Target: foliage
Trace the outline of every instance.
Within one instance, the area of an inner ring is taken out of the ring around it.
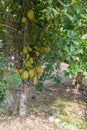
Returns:
[[[1,15],[0,24],[0,49],[1,53],[0,55],[2,62],[5,60],[5,66],[1,72],[1,78],[2,76],[2,71],[8,68],[10,64],[11,66],[17,74],[21,77],[22,81],[29,80],[30,78],[32,82],[36,78],[39,80],[44,80],[49,78],[53,78],[59,83],[61,80],[58,75],[59,65],[60,67],[60,62],[62,62],[66,60],[69,62],[69,66],[67,71],[66,74],[67,75],[71,77],[75,75],[79,72],[83,72],[86,76],[87,74],[87,58],[86,54],[87,50],[87,39],[82,37],[87,33],[86,27],[87,25],[87,3],[86,1],[78,0],[79,1],[73,0],[42,0],[29,0],[31,1],[25,0],[17,0],[13,1],[11,0],[5,1],[7,0],[1,0],[0,3],[0,17]],[[57,72],[54,76],[53,72],[53,70],[54,72],[56,67]],[[38,69],[37,68],[36,70],[37,66],[39,66]],[[3,56],[4,54],[4,58],[2,58]],[[4,65],[4,63],[1,64]]]
[[[74,1],[69,5],[70,1],[64,1],[64,3],[57,1],[54,0],[42,1],[37,0],[35,3],[35,1],[31,1],[24,5],[22,1],[9,2],[5,1],[1,1],[1,7],[0,5],[2,18],[1,23],[1,34],[3,35],[4,34],[8,36],[5,40],[6,43],[10,42],[7,39],[11,38],[11,46],[10,50],[11,52],[11,48],[14,52],[14,54],[16,53],[18,48],[18,53],[21,54],[20,57],[23,62],[21,64],[23,65],[16,65],[16,67],[25,70],[23,71],[28,71],[32,68],[39,64],[44,64],[42,63],[47,62],[51,72],[52,72],[52,68],[50,67],[54,65],[54,63],[59,62],[59,63],[64,60],[68,60],[70,65],[68,71],[71,76],[79,72],[80,71],[86,71],[86,66],[83,65],[86,60],[86,56],[87,47],[83,45],[85,44],[86,40],[82,39],[83,34],[86,33],[85,27],[86,25],[86,16],[87,12],[86,7],[86,2],[83,2],[79,0],[78,2]],[[23,39],[19,34],[17,38],[17,36],[15,33],[18,33],[17,30],[21,33],[22,36],[24,28],[27,18],[28,19],[29,25],[30,27],[28,31],[29,33],[29,37],[27,46],[23,45]],[[26,65],[30,58],[33,58],[34,63],[30,65]],[[44,46],[45,48],[49,47],[51,51],[50,50],[50,55],[45,52]],[[16,45],[14,45],[13,37],[14,33],[16,36],[15,39]],[[8,27],[9,26],[11,30],[6,34],[6,31],[9,30]],[[3,25],[2,25],[3,23],[6,27],[5,29]],[[22,21],[20,21],[24,19],[25,18],[26,20]],[[15,27],[13,27],[13,22],[14,24]],[[18,60],[17,58],[14,60]],[[18,61],[16,62],[20,62],[22,61]],[[15,49],[13,49],[14,46]],[[7,17],[4,16],[6,15]],[[8,34],[10,33],[11,35]]]
[[[7,60],[6,55],[5,55],[2,53],[0,53],[0,62],[1,60],[0,65],[0,102],[3,101],[6,96],[7,90],[8,92],[10,88],[14,86],[15,87],[19,86],[21,84],[21,80],[19,75],[13,72],[12,68],[12,64],[9,62],[7,62]]]

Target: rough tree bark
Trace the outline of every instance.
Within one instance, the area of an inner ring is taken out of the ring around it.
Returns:
[[[78,74],[74,77],[73,84],[76,90],[79,90],[81,88],[82,84],[83,76],[82,72],[78,72]]]
[[[29,82],[29,78],[28,80],[24,80],[22,81],[21,90],[20,99],[19,112],[19,116],[21,116],[22,117],[27,115],[27,102],[29,91],[29,84],[30,86]],[[24,31],[24,41],[23,46],[29,45],[28,44],[28,28],[29,24],[28,23],[28,19],[25,24]]]
[[[29,86],[31,85],[29,79],[25,80],[22,81],[21,90],[20,98],[19,111],[19,116],[22,117],[27,116],[27,105],[29,90]],[[28,45],[29,43],[29,35],[28,37],[29,32],[28,27],[29,29],[29,21],[27,18],[26,21],[24,28],[24,35],[23,39],[24,39],[23,43],[23,47]],[[28,0],[24,0],[24,5],[27,6],[28,4]],[[26,11],[27,13],[27,8]]]
[[[24,81],[23,80],[21,87],[20,101],[19,110],[19,116],[22,117],[27,116],[27,104],[29,91],[29,86],[30,84],[28,80]]]

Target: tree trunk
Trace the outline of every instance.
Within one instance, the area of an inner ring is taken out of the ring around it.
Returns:
[[[31,86],[31,85],[30,81],[31,82],[28,78],[26,81],[25,79],[22,83],[21,88],[20,100],[19,111],[19,116],[24,117],[22,116],[27,116],[27,103],[29,91],[29,86]],[[26,20],[26,21],[24,25],[24,30],[23,43],[23,47],[27,46],[28,44],[29,46],[29,21],[27,17]],[[26,10],[25,9],[26,13],[27,14],[29,2],[28,0],[23,0],[23,6],[24,6]]]
[[[23,81],[23,82],[21,86],[21,90],[20,99],[19,112],[19,116],[22,117],[27,116],[27,104],[29,91],[29,82],[30,81],[27,80]]]
[[[82,72],[78,72],[78,74],[74,77],[73,84],[76,90],[79,90],[81,88],[82,84],[83,76]]]

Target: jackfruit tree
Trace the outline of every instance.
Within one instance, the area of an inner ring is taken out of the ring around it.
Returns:
[[[76,0],[41,0],[17,0],[13,1],[11,0],[5,1],[7,0],[1,0],[0,3],[0,12],[1,16],[0,21],[0,50],[8,56],[8,61],[9,59],[12,64],[14,72],[18,73],[20,76],[22,80],[20,99],[19,114],[21,116],[25,116],[27,113],[27,103],[29,87],[32,84],[36,84],[40,82],[40,80],[44,80],[48,78],[51,78],[58,79],[58,75],[53,75],[52,71],[53,73],[54,68],[59,69],[60,62],[67,61],[68,61],[69,65],[69,67],[66,73],[67,75],[71,76],[75,75],[79,72],[83,72],[86,76],[87,72],[87,58],[86,54],[87,50],[87,42],[86,38],[82,38],[85,36],[83,35],[87,33],[86,25],[87,27],[87,8],[86,10],[87,2],[84,0],[85,1],[80,0],[76,1]],[[5,42],[6,46],[3,46]],[[13,59],[11,58],[14,57]]]

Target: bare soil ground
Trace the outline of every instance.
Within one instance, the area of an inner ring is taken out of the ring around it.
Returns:
[[[83,88],[82,90],[78,91],[75,90],[72,86],[72,79],[66,78],[64,78],[62,83],[61,84],[57,86],[51,81],[45,81],[44,86],[45,86],[45,90],[42,92],[36,91],[35,88],[32,87],[30,92],[31,96],[30,100],[29,98],[28,109],[29,107],[28,112],[27,118],[21,118],[14,116],[6,116],[0,117],[0,130],[87,130],[87,88]],[[67,68],[66,67],[63,63],[62,71],[61,69],[60,74],[62,74],[63,70]],[[66,129],[64,123],[66,124],[70,124],[74,127],[73,128],[69,126]],[[75,125],[72,125],[73,124]]]

